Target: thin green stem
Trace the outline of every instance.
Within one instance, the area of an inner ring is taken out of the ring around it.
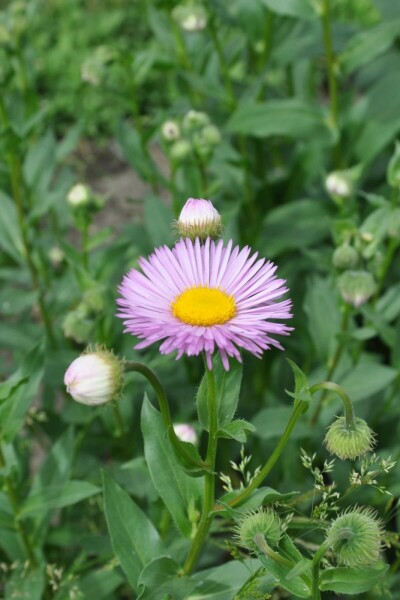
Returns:
[[[125,371],[130,372],[137,372],[144,376],[150,383],[156,395],[159,405],[162,418],[171,442],[175,450],[180,456],[186,464],[190,465],[199,469],[203,469],[208,468],[206,464],[198,461],[186,451],[184,444],[178,438],[174,430],[167,396],[164,388],[155,373],[148,367],[142,363],[130,361],[125,361]]]
[[[224,82],[226,92],[229,106],[233,109],[237,103],[235,94],[229,72],[229,67],[226,61],[222,45],[219,38],[218,34],[218,30],[215,23],[213,17],[209,23],[209,30],[220,64],[221,71]]]
[[[329,544],[326,540],[319,548],[315,554],[313,558],[312,565],[312,600],[321,600],[321,596],[319,588],[319,583],[320,563],[323,557],[329,548]]]
[[[351,308],[347,303],[344,308],[340,331],[340,338],[338,341],[335,352],[329,365],[326,380],[329,381],[332,379],[343,353],[345,346],[344,334],[347,330]],[[326,389],[319,400],[316,408],[310,422],[311,425],[315,425],[318,419],[320,413],[329,391],[330,390]]]
[[[204,491],[204,500],[202,512],[198,528],[191,547],[183,569],[185,574],[190,574],[194,568],[201,551],[203,547],[212,522],[212,517],[211,512],[213,508],[215,500],[215,467],[217,447],[218,415],[218,409],[215,390],[215,378],[213,370],[209,370],[206,365],[207,380],[209,431],[208,444],[205,463],[206,462],[210,470],[205,474]]]
[[[12,480],[8,474],[3,477],[5,484],[5,488],[14,516],[14,521],[15,527],[19,535],[27,558],[31,566],[35,567],[37,564],[34,551],[29,538],[18,515],[19,511],[19,505],[17,493]],[[0,443],[0,469],[6,468],[6,464],[2,448]]]
[[[124,423],[120,410],[118,402],[117,401],[112,403],[112,407],[115,418],[115,419],[117,426],[117,433],[118,437],[122,437],[124,435],[125,431]]]
[[[343,403],[347,428],[353,428],[355,423],[355,416],[353,406],[351,401],[349,397],[345,391],[342,387],[330,381],[326,381],[314,385],[310,387],[308,391],[312,395],[321,390],[328,392],[333,392],[337,394],[341,399]]]
[[[18,220],[24,252],[24,256],[30,275],[33,287],[37,293],[38,297],[38,303],[40,312],[50,346],[54,349],[56,345],[55,337],[45,301],[44,294],[40,281],[37,268],[33,259],[33,254],[28,233],[24,210],[23,185],[23,178],[21,165],[19,159],[9,151],[7,158],[9,164],[11,188],[17,211]],[[0,97],[0,118],[3,125],[6,129],[10,126],[4,100]]]
[[[305,410],[308,402],[300,401],[296,403],[292,414],[284,432],[278,442],[272,454],[257,476],[253,479],[249,486],[238,495],[227,503],[230,506],[234,506],[240,503],[248,497],[264,480],[270,472],[277,461],[286,445],[298,419]],[[224,510],[224,505],[217,505],[216,510]]]
[[[89,243],[89,224],[88,224],[85,219],[85,222],[82,229],[82,260],[85,270],[88,270],[89,262],[89,253],[88,249]]]
[[[330,0],[323,0],[321,8],[321,18],[324,46],[327,64],[327,70],[329,91],[330,109],[330,118],[332,126],[335,131],[338,131],[339,103],[338,100],[338,87],[336,75],[336,61],[333,48],[331,25],[331,7]],[[336,144],[334,150],[334,158],[335,166],[339,167],[339,151],[338,144]]]

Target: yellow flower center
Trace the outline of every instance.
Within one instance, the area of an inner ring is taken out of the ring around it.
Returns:
[[[217,288],[211,288],[200,286],[188,289],[181,293],[171,305],[173,315],[183,322],[191,325],[200,326],[209,326],[226,323],[236,315],[236,305],[233,296],[229,295]]]

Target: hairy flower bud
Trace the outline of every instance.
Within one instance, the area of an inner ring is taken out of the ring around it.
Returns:
[[[173,19],[177,22],[180,27],[186,31],[191,32],[203,30],[207,24],[207,13],[201,5],[189,4],[187,5],[179,5],[174,8],[172,12]]]
[[[366,422],[362,419],[355,417],[353,426],[348,426],[346,422],[346,417],[337,417],[327,430],[324,442],[329,452],[337,456],[343,460],[349,459],[354,460],[372,450],[375,443],[374,434]]]
[[[72,187],[67,196],[67,200],[69,204],[73,207],[82,206],[88,204],[91,196],[89,188],[83,184],[77,184]]]
[[[177,140],[180,138],[180,129],[178,123],[174,121],[170,120],[165,122],[164,122],[161,128],[161,132],[164,139],[169,142]]]
[[[262,551],[257,543],[257,536],[261,536],[268,545],[272,547],[278,545],[283,533],[282,524],[278,515],[271,508],[263,508],[256,512],[252,512],[245,514],[236,527],[236,539],[239,544],[257,555]]]
[[[77,402],[88,405],[94,406],[106,403],[116,398],[121,392],[123,385],[123,364],[111,351],[100,349],[85,353],[73,361],[65,373],[64,380],[68,392]]]
[[[178,232],[181,237],[188,237],[193,240],[197,237],[204,241],[208,236],[214,239],[219,237],[222,231],[222,224],[220,214],[209,200],[189,198],[185,204],[179,216],[177,223]]]
[[[354,268],[357,264],[358,260],[358,254],[356,250],[346,242],[340,246],[336,248],[333,254],[332,262],[335,267],[339,269],[350,269]]]
[[[328,531],[327,538],[339,564],[350,567],[356,568],[374,564],[379,560],[383,533],[381,521],[377,517],[376,512],[369,508],[362,508],[355,507],[345,512],[333,521]]]
[[[183,442],[187,442],[189,443],[196,444],[197,440],[197,436],[196,432],[194,428],[188,424],[181,423],[183,424],[174,424],[173,426],[175,433],[179,439]]]
[[[373,275],[367,271],[359,270],[350,270],[345,272],[338,278],[338,288],[343,300],[357,308],[366,302],[376,291],[376,284]]]

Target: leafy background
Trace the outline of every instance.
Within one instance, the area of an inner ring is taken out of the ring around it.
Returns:
[[[358,412],[378,434],[378,456],[398,458],[400,302],[398,257],[400,222],[398,185],[387,174],[400,127],[399,66],[400,5],[390,0],[340,0],[331,4],[332,49],[328,46],[318,0],[240,0],[203,2],[208,24],[202,31],[186,32],[173,16],[177,3],[169,1],[7,1],[0,12],[1,139],[0,166],[0,309],[2,320],[0,331],[0,416],[2,452],[0,506],[0,554],[4,564],[3,597],[54,598],[133,598],[156,598],[150,591],[162,585],[163,596],[227,599],[239,594],[255,565],[231,560],[221,531],[202,557],[199,578],[175,580],[176,566],[186,555],[192,523],[187,499],[199,497],[198,482],[168,466],[165,443],[156,412],[143,396],[152,392],[138,375],[129,374],[120,405],[125,431],[120,434],[110,407],[91,409],[72,402],[62,384],[65,368],[89,344],[103,344],[131,360],[143,360],[157,371],[167,390],[176,422],[196,422],[195,397],[202,373],[201,360],[160,357],[156,347],[139,354],[115,317],[116,288],[124,273],[155,246],[175,241],[171,226],[188,196],[210,198],[224,217],[224,239],[232,237],[278,263],[280,274],[287,279],[294,305],[293,333],[285,342],[285,353],[267,352],[262,361],[246,356],[238,414],[256,426],[247,443],[253,471],[271,452],[289,417],[291,400],[283,391],[294,387],[286,356],[300,365],[311,383],[328,377],[346,388]],[[313,480],[300,465],[299,446],[324,461],[323,432],[341,406],[330,397],[314,425],[306,415],[266,483],[281,493],[312,491]],[[398,598],[397,467],[383,480],[392,497],[371,485],[352,492],[352,501],[377,507],[393,536],[385,555],[392,569],[379,588],[380,598]],[[333,250],[348,238],[359,251],[359,265],[374,275],[378,292],[359,309],[346,309],[338,290],[339,271],[332,264]],[[162,123],[173,118],[183,127],[189,110],[204,111],[221,138],[210,143],[199,129],[184,132],[185,148],[166,142],[161,133]],[[106,202],[91,218],[89,234],[65,199],[76,181],[83,181]],[[328,172],[353,169],[355,194],[343,201],[330,198],[324,184]],[[235,477],[228,460],[239,459],[240,447],[233,439],[222,441],[217,468]],[[20,523],[38,548],[40,568],[24,572],[26,552],[21,544]],[[345,489],[352,465],[335,464],[335,481]],[[271,591],[272,579],[266,575],[259,586],[262,593]],[[11,507],[6,493],[13,488],[17,505]],[[178,480],[173,488],[167,486],[169,470]],[[309,515],[312,496],[299,507]],[[377,589],[361,597],[377,598]],[[49,322],[43,323],[43,306]]]

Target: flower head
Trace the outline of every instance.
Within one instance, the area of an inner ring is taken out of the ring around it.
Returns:
[[[187,238],[179,240],[172,249],[165,246],[159,248],[147,259],[139,258],[140,271],[133,269],[125,276],[119,288],[121,296],[117,301],[120,306],[118,316],[124,319],[125,331],[137,336],[142,340],[135,348],[141,349],[162,340],[160,351],[163,355],[177,350],[177,358],[205,353],[208,367],[212,368],[212,354],[218,349],[225,369],[229,370],[228,356],[242,361],[238,348],[244,348],[259,358],[271,346],[283,348],[270,334],[288,335],[292,328],[270,320],[291,318],[291,300],[275,301],[287,292],[285,281],[275,277],[276,265],[264,259],[257,259],[257,253],[252,255],[249,247],[233,248],[232,240],[225,246],[222,240],[215,242],[208,237],[203,245],[199,239],[193,240]]]
[[[373,449],[375,442],[373,432],[364,420],[356,417],[352,426],[347,426],[345,417],[338,417],[327,430],[324,442],[329,452],[344,460],[348,459],[353,460],[365,454]]]
[[[123,384],[123,366],[121,361],[109,350],[99,350],[93,351],[89,351],[73,361],[65,373],[64,380],[68,393],[78,402],[92,406],[103,404],[113,400],[121,392]]]
[[[236,538],[239,544],[247,548],[252,552],[258,554],[262,549],[257,539],[259,535],[262,540],[270,546],[276,546],[279,542],[282,536],[283,531],[281,521],[278,515],[270,507],[245,514],[236,527]]]
[[[180,440],[184,442],[193,443],[191,444],[196,444],[197,440],[197,435],[195,429],[190,425],[183,423],[178,424],[174,424],[173,426],[175,433]]]
[[[221,216],[209,200],[189,198],[182,209],[177,222],[177,229],[181,237],[188,237],[193,240],[197,237],[203,240],[209,237],[213,238],[218,238],[222,231],[222,227]]]
[[[372,564],[378,561],[380,553],[382,541],[382,525],[375,512],[369,508],[355,507],[345,512],[334,520],[328,531],[327,537],[335,554],[338,563],[350,567],[360,567]]]

